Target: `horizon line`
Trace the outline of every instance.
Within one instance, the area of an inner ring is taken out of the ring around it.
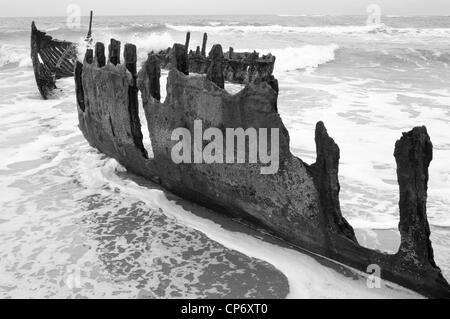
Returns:
[[[225,13],[217,14],[178,14],[174,13],[168,14],[107,14],[109,15],[100,14],[96,15],[94,11],[94,17],[138,17],[155,16],[153,17],[162,16],[183,16],[187,17],[192,16],[194,17],[199,16],[267,16],[290,17],[294,18],[297,17],[323,17],[330,16],[334,17],[345,16],[366,16],[366,14],[286,14],[281,13],[275,14],[229,14]],[[450,17],[450,14],[429,14],[425,15],[421,14],[381,14],[381,17],[395,18],[396,17],[407,17],[405,18],[414,17]],[[68,15],[45,16],[47,15],[29,15],[27,16],[0,16],[0,18],[66,18]],[[81,15],[81,17],[89,17],[89,15]]]

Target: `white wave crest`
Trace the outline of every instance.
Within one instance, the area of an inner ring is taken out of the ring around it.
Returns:
[[[289,48],[272,50],[272,53],[277,57],[275,69],[275,72],[282,72],[303,69],[314,69],[323,64],[331,62],[335,59],[335,52],[340,47],[336,44],[331,44],[327,45],[307,45],[297,48]]]
[[[307,26],[303,27],[297,26],[269,25],[238,25],[234,24],[224,25],[176,25],[166,24],[167,29],[183,32],[191,31],[192,32],[205,32],[215,34],[227,32],[230,33],[237,32],[252,33],[288,33],[338,35],[352,35],[383,34],[394,36],[400,35],[409,36],[436,37],[446,37],[450,36],[450,28],[396,28],[390,27],[384,24],[372,25],[353,25],[321,26]]]
[[[148,53],[152,51],[157,52],[172,46],[175,41],[172,37],[168,32],[158,33],[151,33],[144,35],[140,33],[134,33],[127,35],[119,35],[112,33],[105,33],[100,34],[96,34],[95,37],[96,41],[105,43],[107,46],[112,38],[116,39],[120,39],[123,45],[126,43],[132,43],[136,45],[138,52],[138,59],[141,60],[146,59]],[[83,60],[85,52],[87,48],[86,43],[84,38],[80,38],[77,42],[78,48],[78,59]]]
[[[0,44],[0,67],[10,64],[18,64],[19,67],[31,66],[31,59],[28,51],[23,48],[15,47],[16,46],[6,45]]]
[[[275,68],[274,72],[277,76],[284,72],[299,70],[306,70],[311,71],[322,65],[330,62],[335,59],[335,53],[339,48],[338,44],[318,45],[312,45],[308,44],[301,47],[290,47],[282,49],[256,49],[257,52],[261,52],[263,54],[269,53],[268,51],[276,57]],[[247,48],[236,50],[237,51],[254,51]]]
[[[301,27],[293,26],[271,25],[176,25],[166,24],[167,28],[177,31],[186,32],[186,31],[215,33],[226,32],[254,32],[277,33],[290,33],[294,32],[299,33],[319,33],[342,34],[362,33],[363,34],[389,29],[388,27],[382,24],[381,25],[357,26],[319,26]]]
[[[136,44],[138,48],[148,51],[158,51],[173,46],[174,40],[168,32],[160,33],[149,34],[145,36],[139,36],[135,34],[131,37],[130,42]]]

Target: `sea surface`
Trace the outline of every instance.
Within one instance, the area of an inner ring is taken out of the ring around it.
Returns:
[[[73,79],[59,81],[57,94],[47,102],[41,99],[34,80],[30,56],[30,24],[34,19],[38,27],[56,38],[78,42],[82,52],[88,23],[84,17],[79,28],[68,27],[65,17],[53,18],[0,18],[0,297],[105,298],[257,297],[261,298],[420,297],[388,282],[379,289],[369,289],[362,273],[325,266],[315,258],[298,252],[275,240],[247,228],[240,223],[181,200],[151,184],[127,173],[115,160],[106,157],[88,145],[78,128]],[[95,17],[93,29],[95,41],[109,42],[111,37],[138,45],[140,63],[148,52],[169,47],[175,42],[184,43],[185,32],[191,31],[191,49],[201,44],[203,31],[209,34],[208,50],[214,43],[221,43],[226,52],[231,45],[235,51],[252,50],[277,55],[275,73],[280,85],[279,112],[290,133],[292,152],[308,163],[315,162],[314,128],[317,121],[322,120],[341,149],[340,179],[342,212],[357,231],[359,242],[369,247],[395,253],[398,247],[398,190],[394,152],[395,141],[415,126],[426,125],[434,146],[434,157],[430,169],[428,212],[436,260],[446,277],[450,276],[450,17],[382,17],[381,25],[367,25],[365,16],[275,16],[185,16]],[[146,145],[150,144],[142,115]],[[227,86],[231,90],[240,90],[235,86]]]

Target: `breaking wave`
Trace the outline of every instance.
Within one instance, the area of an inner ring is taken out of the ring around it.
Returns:
[[[411,35],[418,36],[422,35],[429,36],[450,36],[450,28],[394,28],[384,24],[372,25],[344,25],[322,26],[287,26],[275,24],[273,25],[244,25],[240,24],[214,25],[180,25],[166,24],[167,28],[175,31],[186,32],[188,31],[197,32],[220,33],[225,32],[248,32],[271,33],[311,33],[337,35],[379,34],[396,35]]]
[[[334,34],[349,33],[367,33],[380,31],[384,31],[387,27],[383,25],[369,26],[328,26],[306,27],[275,25],[197,25],[176,25],[166,24],[167,28],[177,31],[188,32],[186,31],[216,33],[225,32],[253,32],[276,33],[290,33],[294,32],[301,33],[330,33]]]
[[[118,35],[115,30],[111,32],[97,32],[95,35],[96,41],[105,43],[109,43],[109,39],[113,38],[120,39],[122,43],[132,43],[136,45],[138,52],[138,60],[144,60],[151,51],[157,52],[172,46],[175,41],[171,35],[167,32],[159,33],[139,33],[135,32],[131,33],[126,33],[122,35]],[[79,38],[77,42],[78,45],[79,57],[82,61],[84,53],[86,49],[86,43],[84,38]]]
[[[279,50],[274,50],[274,54],[277,56],[277,65],[276,70],[282,72],[303,69],[313,69],[330,62],[335,59],[335,53],[339,48],[339,46],[335,44],[330,44],[328,45],[308,45],[298,48],[290,48]]]
[[[26,66],[31,66],[31,59],[29,55],[29,52],[22,48],[17,47],[13,46],[0,44],[0,67],[2,67],[15,64],[21,67]]]
[[[290,47],[282,49],[270,49],[270,51],[276,58],[275,69],[274,73],[278,75],[283,72],[299,70],[313,70],[321,65],[331,62],[335,59],[335,54],[339,47],[337,44],[321,45],[308,45],[310,44],[299,47]],[[269,50],[255,50],[263,53]]]

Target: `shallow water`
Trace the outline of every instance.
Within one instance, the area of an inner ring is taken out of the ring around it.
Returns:
[[[1,19],[0,28],[0,297],[115,297],[146,298],[185,297],[417,297],[402,289],[369,290],[355,272],[346,276],[334,269],[322,266],[314,259],[271,241],[193,205],[184,204],[153,185],[144,185],[128,174],[113,160],[107,158],[88,146],[78,129],[73,79],[60,80],[61,91],[50,101],[41,101],[35,85],[29,55],[29,20]],[[248,48],[271,52],[277,56],[276,75],[280,82],[279,111],[290,133],[292,152],[310,164],[315,161],[314,125],[322,119],[341,150],[340,182],[343,214],[357,230],[358,237],[364,245],[394,252],[398,244],[398,190],[393,153],[395,141],[406,131],[417,125],[426,125],[434,145],[434,159],[430,168],[428,211],[436,260],[450,279],[449,225],[450,175],[447,164],[450,159],[450,134],[448,130],[450,95],[450,22],[441,18],[389,18],[381,28],[365,27],[361,17],[274,17],[174,17],[96,18],[94,36],[102,41],[111,36],[138,44],[141,59],[149,51],[168,47],[175,41],[184,41],[184,32],[190,29],[192,46],[199,44],[203,32],[208,30],[210,42],[233,46],[236,50]],[[69,30],[64,25],[64,18],[37,19],[37,25],[62,39],[81,41],[84,30]],[[236,91],[239,87],[229,85],[228,89]],[[149,146],[148,133],[142,128]]]

